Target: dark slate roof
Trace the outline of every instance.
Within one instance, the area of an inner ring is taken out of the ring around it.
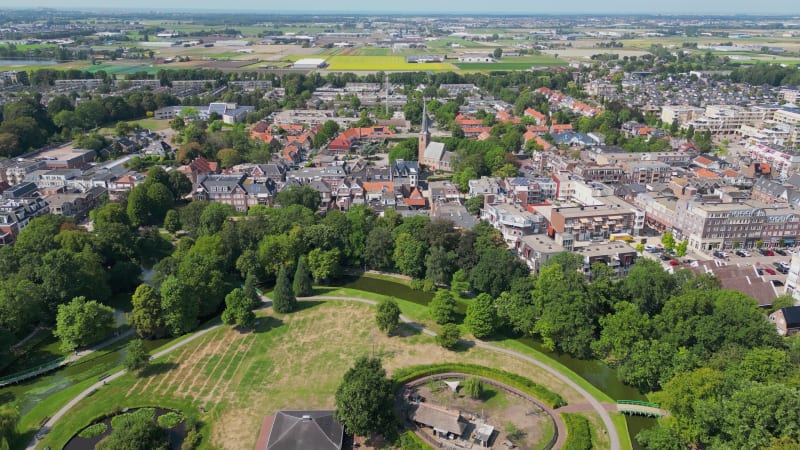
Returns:
[[[29,182],[23,182],[10,187],[3,194],[4,198],[11,199],[15,199],[29,197],[34,195],[38,193],[37,190],[38,189],[36,184],[28,181]]]
[[[790,307],[782,308],[782,309],[787,326],[787,328],[796,328],[800,327],[800,306],[794,306]]]
[[[328,450],[341,450],[344,433],[343,426],[333,417],[334,411],[277,411],[265,450],[295,450],[299,449]]]

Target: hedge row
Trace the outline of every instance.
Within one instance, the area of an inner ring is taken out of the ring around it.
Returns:
[[[439,364],[411,366],[406,368],[398,369],[394,374],[393,379],[397,388],[406,383],[422,377],[443,373],[460,373],[481,376],[498,381],[521,391],[538,399],[552,408],[556,408],[566,405],[566,401],[559,395],[538,384],[518,375],[496,369],[471,364],[457,363],[441,363]]]
[[[574,414],[561,414],[567,429],[567,438],[563,450],[592,450],[591,428],[588,419],[582,416]]]

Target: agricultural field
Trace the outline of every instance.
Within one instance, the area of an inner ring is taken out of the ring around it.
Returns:
[[[396,336],[388,337],[378,331],[374,319],[374,307],[360,303],[303,301],[298,312],[284,315],[275,314],[269,309],[260,312],[256,329],[251,332],[242,332],[226,327],[214,329],[165,358],[153,362],[140,377],[128,374],[104,387],[96,394],[83,401],[48,433],[39,447],[61,448],[74,433],[91,423],[94,418],[112,411],[117,407],[156,406],[177,409],[204,422],[204,448],[223,445],[228,449],[253,449],[262,418],[280,409],[297,408],[332,408],[335,391],[343,374],[356,357],[372,353],[381,357],[388,372],[411,365],[444,362],[465,362],[503,369],[527,377],[561,395],[572,405],[585,404],[581,396],[545,371],[504,355],[476,348],[465,349],[455,352],[445,350],[434,343],[433,338],[406,327]]]
[[[519,57],[514,57],[504,58],[497,62],[493,63],[454,63],[460,70],[475,71],[510,70],[525,70],[535,66],[564,66],[568,64],[563,60],[553,57],[544,55],[545,56]]]
[[[454,70],[454,66],[448,63],[427,63],[423,64],[411,63],[407,63],[404,56],[341,56],[337,55],[327,59],[329,66],[326,70],[337,71],[376,71],[380,70],[387,71],[443,71]]]

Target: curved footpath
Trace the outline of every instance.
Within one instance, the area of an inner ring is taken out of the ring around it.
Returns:
[[[527,362],[543,369],[575,390],[585,398],[592,408],[601,418],[607,431],[610,443],[610,450],[621,450],[620,438],[608,412],[604,407],[604,405],[578,384],[557,370],[542,362],[524,354],[483,342],[461,340],[460,342],[467,345],[502,353]],[[25,450],[34,450],[36,446],[44,436],[71,408],[106,384],[124,375],[127,371],[121,370],[94,384],[79,394],[54,414],[40,429]],[[166,355],[222,325],[218,324],[196,332],[191,336],[152,355],[150,359],[156,359]],[[336,296],[316,296],[299,298],[298,300],[318,300],[351,301],[363,303],[370,305],[378,305],[378,301],[352,297]],[[403,322],[425,334],[432,336],[437,334],[401,314],[400,318]],[[259,309],[270,307],[272,301],[262,295],[265,304]]]

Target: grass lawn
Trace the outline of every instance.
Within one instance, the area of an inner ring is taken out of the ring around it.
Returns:
[[[160,131],[169,128],[169,124],[170,120],[167,119],[159,120],[151,118],[143,118],[141,119],[128,121],[129,125],[138,124],[141,128],[145,129],[149,129],[153,131]],[[109,136],[114,134],[114,127],[104,127],[99,130],[99,134]]]
[[[166,67],[146,65],[144,64],[136,65],[99,64],[87,67],[84,70],[91,73],[95,73],[99,71],[104,71],[110,74],[123,75],[130,74],[143,71],[149,74],[155,74],[162,68],[166,68]]]
[[[404,56],[341,56],[337,55],[326,59],[329,65],[328,70],[337,71],[372,71],[376,70],[393,71],[441,71],[454,70],[454,67],[448,63],[427,63],[423,64],[411,63],[407,63]]]
[[[171,354],[153,362],[148,374],[139,377],[129,374],[113,382],[79,404],[54,427],[39,447],[61,448],[73,434],[87,425],[95,418],[119,408],[142,406],[161,406],[178,409],[204,422],[202,448],[250,449],[254,445],[262,418],[278,409],[297,408],[333,408],[333,396],[341,377],[356,357],[372,353],[381,357],[388,372],[411,365],[444,362],[465,362],[495,367],[527,377],[561,395],[572,404],[581,403],[581,396],[544,371],[508,356],[480,349],[461,349],[455,352],[445,350],[433,343],[433,338],[404,328],[399,336],[388,337],[378,331],[374,321],[374,307],[352,302],[302,301],[300,311],[285,315],[274,314],[270,309],[259,312],[259,324],[254,332],[242,333],[227,327],[215,329]],[[80,389],[74,387],[59,395],[67,399]],[[24,423],[38,425],[37,421],[28,414]]]

